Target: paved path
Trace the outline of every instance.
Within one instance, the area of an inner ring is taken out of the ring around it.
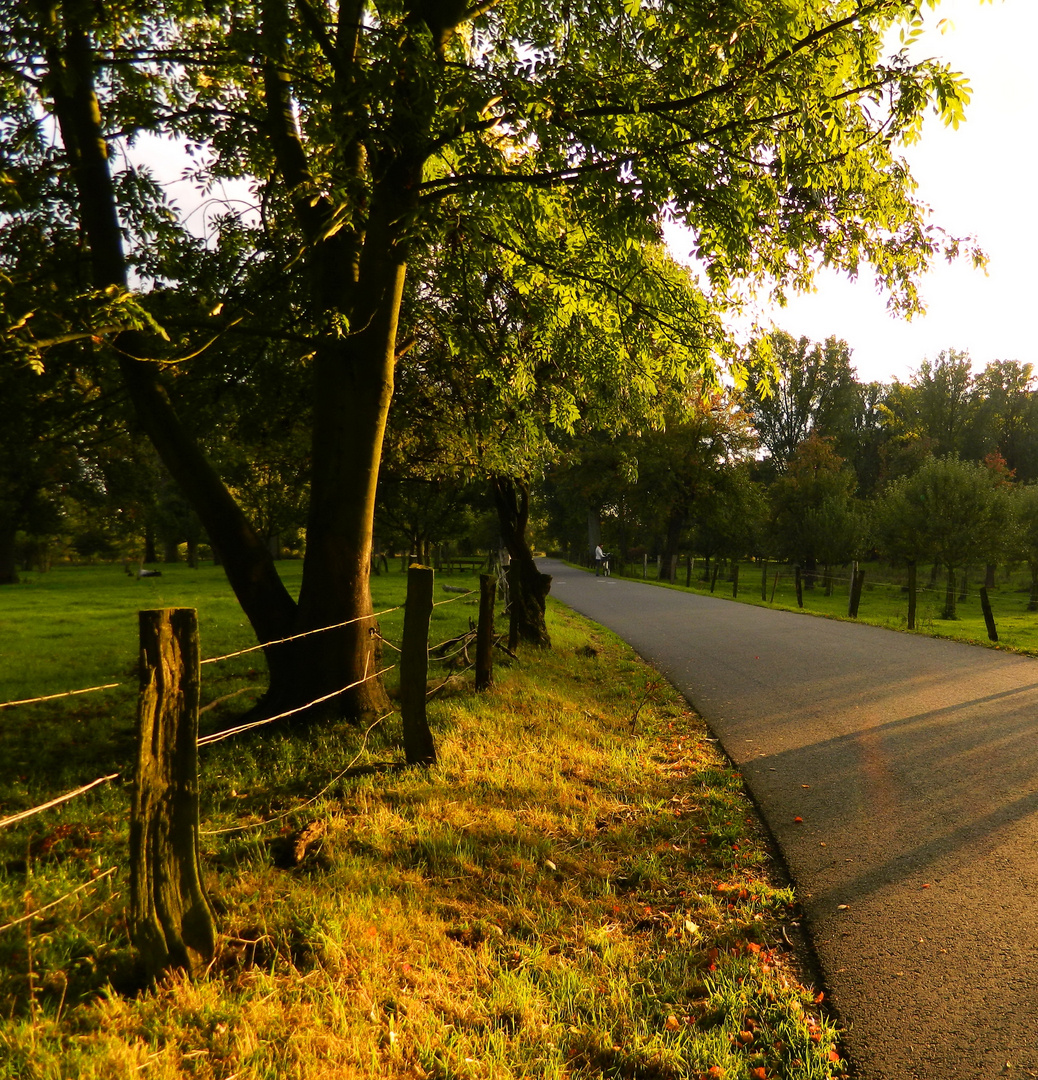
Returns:
[[[544,559],[542,569],[555,575],[551,595],[615,631],[669,677],[710,725],[741,772],[788,861],[838,1014],[848,1031],[844,1044],[861,1080],[962,1080],[993,1077],[1038,1078],[1038,661],[992,650],[751,606],[587,574]]]

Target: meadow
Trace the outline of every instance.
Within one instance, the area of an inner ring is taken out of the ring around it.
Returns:
[[[219,570],[173,567],[160,578],[135,581],[106,566],[57,570],[0,593],[0,700],[123,679],[118,689],[0,711],[0,819],[110,770],[120,776],[77,799],[0,832],[0,1079],[194,1077],[234,1080],[268,1077],[549,1078],[606,1076],[809,1080],[842,1075],[845,1066],[804,944],[796,901],[738,777],[687,704],[614,636],[552,603],[548,613],[554,648],[497,665],[494,689],[475,695],[470,676],[433,665],[430,719],[440,754],[436,768],[403,770],[397,717],[364,732],[343,723],[297,731],[285,725],[200,749],[202,858],[221,933],[218,954],[191,979],[176,976],[151,989],[140,986],[124,919],[137,608],[188,604],[198,607],[204,657],[252,644]],[[203,669],[204,725],[226,720],[262,689],[262,667],[252,655]],[[435,609],[433,643],[467,627],[474,597]],[[373,580],[377,610],[403,600],[403,576],[396,572]],[[399,612],[381,618],[386,639],[397,637]]]

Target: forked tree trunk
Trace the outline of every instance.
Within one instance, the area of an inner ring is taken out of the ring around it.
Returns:
[[[499,517],[501,535],[511,559],[508,569],[510,616],[510,648],[514,649],[520,642],[549,648],[551,644],[545,621],[546,598],[550,590],[551,576],[542,573],[538,570],[526,537],[529,509],[529,485],[527,481],[499,475],[492,480],[493,493]]]

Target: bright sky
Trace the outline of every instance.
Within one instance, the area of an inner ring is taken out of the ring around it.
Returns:
[[[942,263],[921,282],[927,314],[909,322],[889,316],[869,277],[853,283],[830,274],[819,280],[815,294],[791,298],[787,307],[770,313],[776,327],[820,341],[832,333],[846,340],[853,350],[852,360],[862,381],[906,379],[922,360],[949,348],[969,351],[976,371],[995,358],[1038,364],[1038,214],[1036,199],[1038,159],[1034,136],[1038,104],[1038,87],[1034,74],[1034,51],[1038,38],[1038,3],[1034,0],[945,0],[926,17],[930,26],[918,55],[938,56],[969,78],[973,94],[966,121],[955,132],[933,117],[926,122],[921,143],[904,151],[919,186],[917,195],[933,208],[933,220],[954,235],[975,235],[991,260],[987,274],[972,269],[966,260],[951,266]],[[935,29],[941,17],[953,23],[943,35]]]

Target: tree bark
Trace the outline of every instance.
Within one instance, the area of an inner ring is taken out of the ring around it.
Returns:
[[[520,642],[549,648],[551,644],[545,621],[546,598],[550,590],[551,576],[542,573],[538,570],[526,537],[529,509],[529,485],[527,481],[505,476],[497,476],[492,479],[493,495],[498,512],[501,534],[511,559],[508,569],[510,608],[510,648],[514,650]]]

